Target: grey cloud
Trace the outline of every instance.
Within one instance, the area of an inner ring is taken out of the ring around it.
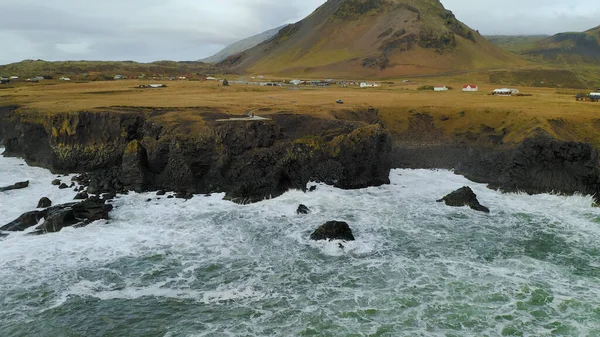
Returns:
[[[0,64],[19,61],[25,58],[53,60],[86,59],[151,61],[160,59],[193,60],[211,55],[228,44],[283,24],[297,21],[314,11],[325,0],[307,0],[300,2],[273,0],[159,0],[0,0],[0,11],[2,18],[0,25]],[[484,34],[512,34],[553,33],[570,30],[584,30],[600,24],[600,2],[588,0],[572,0],[568,2],[553,0],[477,0],[442,0],[443,4],[454,12],[458,18]]]

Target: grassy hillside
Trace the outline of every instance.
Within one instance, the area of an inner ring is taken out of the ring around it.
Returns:
[[[243,53],[231,57],[219,64],[240,71],[245,71],[256,74],[272,74],[353,77],[389,78],[408,75],[441,73],[455,71],[519,66],[525,64],[519,58],[499,48],[462,23],[437,0],[329,0],[304,20],[286,27],[271,39]]]
[[[51,62],[40,60],[26,60],[24,61],[0,66],[0,75],[7,76],[18,76],[22,78],[48,75],[52,76],[57,75],[73,76],[83,74],[103,74],[109,76],[113,76],[117,74],[132,76],[158,74],[174,75],[196,73],[218,73],[220,69],[215,66],[200,62],[187,62],[159,61],[151,63],[139,63],[131,61],[119,61],[115,62],[101,61],[71,61]]]
[[[584,32],[568,32],[555,35],[539,41],[535,47],[529,50],[523,51],[523,55],[534,57],[544,61],[560,64],[591,64],[600,66],[600,26]]]
[[[519,54],[530,50],[535,48],[539,42],[549,37],[548,35],[513,35],[515,36],[507,35],[491,35],[489,36],[483,36],[488,40],[496,45],[501,48],[512,53]]]

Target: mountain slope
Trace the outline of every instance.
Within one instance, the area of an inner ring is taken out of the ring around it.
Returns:
[[[584,32],[574,32],[560,33],[540,41],[534,49],[524,52],[524,55],[534,56],[548,61],[571,64],[576,63],[587,63],[600,65],[600,26]]]
[[[240,54],[235,55],[219,64],[237,71],[271,74],[317,74],[353,77],[358,75],[372,77],[389,77],[414,74],[439,73],[481,68],[495,68],[523,62],[517,57],[502,50],[456,19],[452,12],[445,9],[438,0],[329,0],[301,22],[282,28],[277,35],[261,44]]]
[[[256,46],[261,43],[271,38],[277,34],[285,25],[264,32],[250,37],[236,42],[226,47],[222,50],[215,54],[209,57],[199,60],[200,62],[211,63],[215,63],[220,62],[231,56],[242,52]]]

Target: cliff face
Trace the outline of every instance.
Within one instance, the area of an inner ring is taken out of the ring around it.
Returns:
[[[200,119],[193,115],[190,122],[178,120],[185,112],[136,109],[121,111],[67,113],[50,116],[12,110],[5,112],[1,120],[7,155],[23,156],[29,164],[43,166],[57,172],[89,172],[90,189],[94,192],[113,192],[125,189],[139,191],[163,189],[193,193],[227,192],[227,197],[238,202],[252,202],[279,195],[291,188],[304,189],[309,180],[321,181],[343,188],[358,188],[389,183],[391,139],[381,126],[358,121],[340,121],[320,119],[303,116],[280,114],[267,121],[217,121],[218,113],[214,118]]]
[[[581,194],[592,195],[600,202],[600,158],[598,150],[589,144],[580,142],[561,141],[550,136],[543,130],[539,130],[519,144],[504,143],[503,135],[484,130],[482,132],[448,136],[443,134],[441,130],[435,128],[432,118],[426,114],[415,114],[411,119],[407,132],[400,135],[394,135],[392,155],[392,166],[402,168],[434,168],[453,169],[457,173],[477,182],[486,183],[492,188],[496,188],[506,192],[547,193]]]

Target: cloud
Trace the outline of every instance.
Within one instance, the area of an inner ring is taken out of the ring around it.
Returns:
[[[307,0],[300,2],[272,0],[152,0],[1,0],[0,5],[0,45],[3,51],[0,55],[0,64],[19,61],[26,58],[53,60],[66,60],[77,59],[150,61],[162,59],[183,60],[195,60],[211,55],[231,43],[275,27],[300,20],[325,2],[324,0]],[[550,34],[562,31],[584,30],[600,24],[600,2],[585,0],[558,1],[554,0],[506,0],[502,1],[482,0],[442,0],[444,5],[455,12],[458,18],[484,34],[522,34],[545,33]]]

